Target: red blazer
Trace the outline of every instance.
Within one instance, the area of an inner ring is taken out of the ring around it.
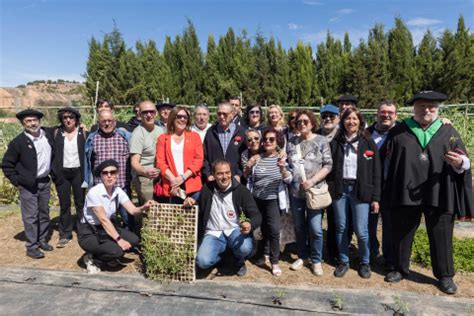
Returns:
[[[183,161],[185,170],[190,169],[193,175],[184,182],[185,190],[187,194],[200,191],[202,187],[201,174],[201,169],[203,165],[203,160],[204,156],[203,151],[203,146],[199,134],[191,131],[184,131],[184,154]],[[171,186],[169,181],[165,176],[166,169],[170,169],[174,176],[178,176],[171,148],[171,134],[165,133],[159,136],[156,147],[156,166],[161,172],[161,181],[155,184],[154,193],[158,196],[170,197]]]

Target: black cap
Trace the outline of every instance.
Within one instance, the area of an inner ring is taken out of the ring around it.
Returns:
[[[174,108],[177,105],[173,103],[158,103],[156,106],[157,110],[159,110],[164,107]]]
[[[342,95],[337,101],[337,103],[345,101],[352,102],[357,105],[358,102],[358,98],[352,95]]]
[[[29,116],[35,116],[39,119],[40,119],[44,116],[43,113],[40,112],[33,109],[26,109],[16,114],[17,119],[18,119],[21,121],[24,117]]]
[[[80,119],[81,115],[77,109],[70,107],[65,107],[63,108],[62,108],[57,111],[58,113],[63,112],[70,112],[75,114],[78,119],[79,117]]]
[[[435,91],[429,90],[425,91],[421,91],[413,96],[413,97],[406,102],[407,105],[411,105],[417,100],[421,99],[433,101],[443,101],[447,99],[447,95]]]
[[[112,166],[117,168],[118,171],[119,169],[119,165],[117,161],[113,159],[109,159],[102,162],[96,167],[94,171],[94,175],[97,177],[100,177],[101,173],[105,168],[110,167]]]

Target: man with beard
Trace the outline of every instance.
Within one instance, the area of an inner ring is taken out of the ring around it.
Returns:
[[[52,251],[53,247],[47,243],[46,239],[48,234],[50,225],[49,206],[51,182],[50,178],[52,155],[53,139],[52,130],[43,128],[41,126],[42,113],[32,109],[28,109],[18,113],[16,116],[24,127],[24,131],[11,141],[3,158],[2,164],[2,168],[5,175],[14,186],[18,187],[20,194],[20,203],[26,241],[26,255],[34,259],[44,258],[44,254],[41,250],[48,251]]]
[[[210,115],[209,110],[205,104],[199,104],[195,107],[194,112],[194,123],[191,128],[192,131],[197,132],[200,136],[202,142],[204,142],[204,139],[207,131],[211,125],[209,122],[209,119]]]
[[[386,275],[385,281],[395,283],[400,281],[409,274],[410,259],[413,240],[423,213],[429,239],[431,260],[434,275],[438,280],[439,289],[448,294],[456,294],[457,288],[453,280],[454,272],[453,249],[453,233],[455,214],[461,219],[472,220],[472,184],[471,163],[466,154],[466,149],[457,131],[449,124],[443,124],[439,116],[439,103],[447,99],[446,95],[433,91],[422,91],[410,99],[407,104],[413,104],[414,115],[391,129],[386,141],[386,150],[387,172],[382,203],[390,206],[394,247],[395,270]]]

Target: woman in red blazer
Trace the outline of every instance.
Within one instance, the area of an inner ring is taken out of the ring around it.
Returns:
[[[186,108],[178,106],[173,109],[169,115],[167,126],[168,132],[160,135],[157,142],[156,149],[156,166],[161,172],[161,180],[154,186],[154,192],[157,197],[159,202],[164,203],[181,204],[192,205],[197,199],[202,186],[201,177],[201,169],[203,165],[203,146],[199,134],[190,130],[191,124],[190,113]]]

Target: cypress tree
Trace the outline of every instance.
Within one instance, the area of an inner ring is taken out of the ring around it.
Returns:
[[[217,51],[215,41],[213,35],[209,35],[207,43],[207,53],[205,57],[204,70],[203,88],[204,92],[204,100],[207,104],[212,105],[217,104],[220,98],[218,94],[219,88],[220,74],[218,70],[218,60]]]
[[[437,77],[441,63],[439,51],[436,46],[437,45],[436,40],[430,30],[429,30],[424,34],[423,38],[418,47],[418,52],[416,58],[416,63],[417,85],[416,91],[427,90],[437,90]]]
[[[367,103],[365,96],[369,95],[369,80],[368,63],[369,57],[368,48],[364,41],[361,39],[359,45],[355,48],[353,53],[350,59],[350,70],[348,90],[349,93],[358,96],[360,103]]]
[[[314,81],[316,77],[315,72],[315,68],[313,62],[311,46],[304,45],[302,41],[298,41],[296,48],[289,51],[289,76],[291,84],[290,93],[290,104],[297,106],[310,106],[315,103],[314,96],[315,94],[313,90],[314,86]]]

